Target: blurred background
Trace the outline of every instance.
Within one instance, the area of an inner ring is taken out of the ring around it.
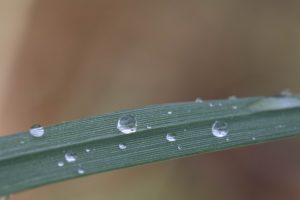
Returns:
[[[36,123],[47,125],[88,116],[102,114],[122,109],[169,102],[192,101],[197,97],[205,99],[226,98],[232,95],[242,97],[254,95],[271,95],[279,93],[282,89],[289,88],[294,92],[300,92],[299,80],[300,76],[300,1],[289,0],[283,1],[254,1],[236,0],[218,1],[175,0],[171,1],[97,0],[0,0],[0,118],[1,122],[0,134],[4,135],[28,129],[31,125]],[[142,200],[220,199],[227,200],[278,199],[300,200],[300,161],[299,157],[300,139],[294,138],[287,140],[260,145],[136,167],[101,174],[51,185],[13,195],[11,200],[62,200],[66,199],[105,200]]]

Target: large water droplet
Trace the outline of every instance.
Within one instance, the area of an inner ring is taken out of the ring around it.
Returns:
[[[34,137],[42,137],[44,135],[45,131],[43,127],[40,125],[37,124],[33,125],[29,131],[30,134]]]
[[[203,100],[200,98],[196,98],[195,103],[203,103]]]
[[[56,164],[60,167],[63,167],[64,166],[64,162],[62,161],[60,161]]]
[[[215,121],[212,127],[212,134],[216,137],[225,137],[228,133],[229,132],[228,128],[228,124],[225,122],[220,121],[216,121],[216,123]]]
[[[175,135],[171,133],[167,133],[166,138],[167,141],[171,142],[175,142],[176,140],[176,139]]]
[[[117,126],[118,130],[125,134],[128,134],[136,132],[137,128],[137,121],[135,117],[136,116],[130,115],[125,115],[121,117],[120,117],[118,121]]]
[[[65,153],[65,160],[70,163],[73,162],[75,162],[77,159],[77,155],[73,152],[70,151],[70,152]]]
[[[78,168],[77,173],[81,175],[85,173],[85,170],[81,168]]]
[[[120,150],[124,150],[128,147],[125,145],[120,143],[118,146]]]

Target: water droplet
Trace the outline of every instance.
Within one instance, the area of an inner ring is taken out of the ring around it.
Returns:
[[[229,132],[228,128],[228,124],[225,122],[220,121],[216,121],[216,123],[215,121],[212,127],[212,134],[216,137],[225,137],[228,133]]]
[[[176,139],[175,135],[171,133],[167,133],[166,138],[167,141],[171,142],[175,142],[176,140]]]
[[[65,155],[65,160],[70,163],[73,162],[75,162],[77,159],[77,155],[73,152],[67,152]]]
[[[147,129],[152,129],[152,127],[148,125],[147,124]]]
[[[124,150],[128,147],[127,146],[121,143],[118,145],[118,146],[120,150]]]
[[[90,151],[91,153],[91,149],[87,148],[86,150],[85,148],[85,152],[89,153]]]
[[[209,103],[209,107],[213,107],[215,106],[211,103]]]
[[[237,110],[239,108],[236,106],[232,106],[232,109]]]
[[[24,144],[26,142],[22,140],[21,139],[20,144]]]
[[[45,131],[43,127],[40,125],[36,124],[32,126],[29,132],[31,136],[32,135],[34,137],[42,137],[44,135]]]
[[[168,114],[171,115],[172,113],[172,111],[168,111]]]
[[[121,117],[120,117],[118,121],[117,126],[118,130],[125,134],[128,134],[133,133],[137,131],[137,121],[135,117],[136,116],[130,115],[125,115]]]
[[[60,161],[56,164],[60,167],[63,167],[64,166],[64,162],[62,161]]]
[[[221,108],[223,105],[222,103],[218,103],[218,104]]]
[[[178,150],[182,150],[182,146],[180,145],[178,145],[177,148]]]
[[[10,199],[10,195],[6,195],[8,196],[0,196],[0,200],[9,200]]]
[[[292,96],[292,92],[288,89],[285,89],[281,91],[280,94],[282,96]]]
[[[188,129],[184,129],[184,132],[188,131],[186,130]]]
[[[229,100],[233,100],[237,99],[237,97],[233,95],[228,97]]]
[[[226,138],[226,141],[229,142],[231,140],[228,138]]]
[[[85,170],[81,168],[80,167],[77,171],[79,175],[80,174],[81,175],[85,173]]]
[[[200,98],[196,98],[195,103],[203,103],[203,100]]]
[[[253,142],[255,140],[257,139],[254,137],[252,137]]]

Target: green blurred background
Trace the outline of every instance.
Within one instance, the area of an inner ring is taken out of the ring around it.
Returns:
[[[93,115],[152,104],[194,100],[197,96],[205,99],[226,98],[232,95],[241,97],[255,95],[273,95],[286,88],[290,88],[293,92],[300,92],[299,80],[300,76],[300,1],[287,0],[283,1],[248,1],[242,0],[212,1],[180,0],[166,1],[92,0],[0,0],[0,118],[1,122],[0,131],[2,135],[28,129],[33,124],[38,123],[46,125]],[[11,200],[62,200],[66,199],[79,200],[147,200],[216,199],[229,200],[278,199],[300,200],[300,157],[300,139],[295,138],[282,141],[249,147],[125,169],[51,185],[13,195]]]

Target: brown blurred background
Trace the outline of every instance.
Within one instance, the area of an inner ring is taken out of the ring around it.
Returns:
[[[217,1],[175,0],[171,1],[77,0],[0,0],[0,118],[1,122],[0,134],[4,135],[26,129],[35,123],[47,125],[67,120],[152,104],[192,100],[199,96],[205,99],[216,98],[225,98],[231,95],[245,96],[258,95],[272,95],[287,87],[296,92],[300,92],[299,80],[300,76],[300,1],[251,1],[237,0]],[[300,139],[293,139],[261,145],[137,167],[106,173],[43,187],[14,195],[11,200],[61,200],[65,199],[106,200],[145,200],[218,199],[227,200],[278,199],[300,200],[300,159],[298,155],[300,148]]]

